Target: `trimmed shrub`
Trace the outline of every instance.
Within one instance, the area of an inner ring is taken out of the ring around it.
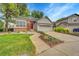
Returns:
[[[7,30],[13,32],[15,30],[12,28],[10,28]]]
[[[3,28],[4,24],[0,19],[0,32],[3,32]]]
[[[64,33],[69,33],[69,29],[65,28],[64,31]]]
[[[0,29],[0,32],[3,32],[3,29]]]
[[[64,33],[69,33],[69,29],[62,27],[57,27],[53,29],[55,30],[53,31]]]

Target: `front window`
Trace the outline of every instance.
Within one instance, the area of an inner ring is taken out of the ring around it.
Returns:
[[[17,21],[16,24],[16,26],[21,27],[25,27],[26,26],[26,22],[21,20],[22,21]]]
[[[75,23],[77,20],[74,20]]]

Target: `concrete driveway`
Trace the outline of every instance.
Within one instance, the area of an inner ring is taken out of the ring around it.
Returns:
[[[64,41],[64,43],[57,45],[52,48],[51,48],[44,52],[38,55],[43,56],[79,56],[79,37],[71,35],[65,34],[54,32],[45,32],[48,34],[54,37],[63,41]]]
[[[79,37],[77,36],[65,34],[60,33],[56,32],[45,32],[48,34],[52,36],[65,42],[70,42],[75,41],[79,41]]]

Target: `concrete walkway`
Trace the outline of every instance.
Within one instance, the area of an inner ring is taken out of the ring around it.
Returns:
[[[32,41],[36,48],[36,55],[43,52],[44,51],[50,48],[46,43],[39,38],[40,34],[35,32],[32,33],[35,34],[31,36],[31,41]]]
[[[79,37],[71,35],[65,34],[54,32],[48,32],[46,33],[56,38],[64,41],[64,43],[57,45],[52,48],[51,48],[44,52],[38,55],[43,56],[79,56]]]

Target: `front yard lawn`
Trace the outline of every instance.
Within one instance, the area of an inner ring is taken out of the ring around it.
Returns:
[[[0,56],[16,56],[25,54],[28,55],[34,55],[35,53],[35,47],[32,43],[30,39],[30,35],[26,34],[6,34],[4,35],[0,35]]]

